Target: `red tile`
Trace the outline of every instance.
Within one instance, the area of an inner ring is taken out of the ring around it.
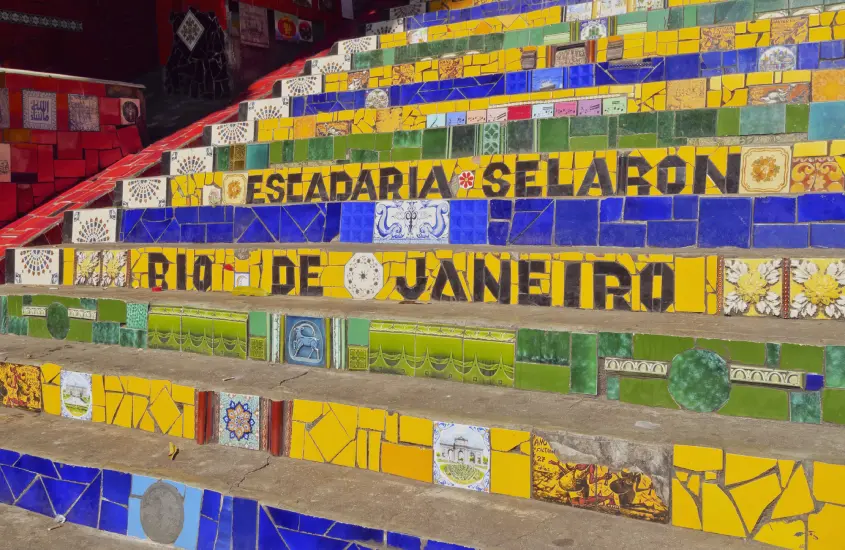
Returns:
[[[57,145],[57,132],[53,131],[43,130],[30,130],[31,137],[30,138],[32,143],[40,144],[44,144]]]
[[[100,112],[100,125],[119,125],[121,121],[119,112],[120,108],[120,98],[111,98],[101,97],[99,102]]]
[[[99,154],[97,150],[87,149],[84,154],[85,158],[85,176],[89,177],[95,174],[99,171]]]
[[[113,149],[101,151],[99,155],[100,167],[102,169],[106,168],[119,161],[123,156],[120,149]]]
[[[84,95],[92,95],[102,97],[106,96],[106,85],[101,83],[91,82],[81,82],[83,90]]]
[[[30,144],[11,144],[11,169],[13,173],[37,173],[38,169],[37,146]]]
[[[66,94],[57,94],[57,112],[56,116],[57,124],[57,130],[61,131],[65,131],[69,130],[68,98]]]
[[[36,205],[41,205],[50,197],[54,195],[56,191],[53,182],[44,183],[40,182],[32,184],[33,200]]]
[[[82,147],[85,149],[96,149],[101,150],[113,148],[113,135],[105,132],[81,132],[82,142]]]
[[[49,145],[38,145],[38,182],[52,182],[54,178],[54,172],[53,167],[54,157],[53,146]]]
[[[18,185],[17,202],[17,209],[19,213],[29,212],[35,206],[32,195],[31,185],[27,184],[25,185]]]
[[[57,158],[65,160],[82,159],[83,157],[82,138],[79,132],[57,132]]]
[[[530,119],[532,114],[532,109],[531,105],[520,105],[518,106],[514,106],[508,107],[508,120],[519,120]]]
[[[0,220],[5,221],[13,219],[17,216],[16,198],[17,188],[16,184],[0,184]]]
[[[85,176],[85,160],[56,160],[54,163],[55,176],[68,178],[72,177],[81,178]]]
[[[10,127],[19,128],[23,127],[22,108],[22,93],[19,91],[9,91],[9,98]]]
[[[58,93],[71,94],[84,94],[84,87],[82,82],[77,80],[57,79],[56,88]]]
[[[121,149],[124,155],[135,153],[142,150],[143,146],[138,130],[137,126],[133,125],[116,130]]]
[[[56,188],[56,192],[61,192],[71,188],[79,182],[78,178],[56,178],[54,183]]]

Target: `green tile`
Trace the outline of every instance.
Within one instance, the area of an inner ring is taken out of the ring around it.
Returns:
[[[635,12],[620,14],[616,16],[616,21],[617,27],[628,24],[637,23],[643,23],[647,22],[648,16],[648,12],[644,11]]]
[[[825,349],[825,366],[824,370],[825,382],[825,386],[829,388],[845,388],[845,346],[827,346]]]
[[[246,145],[246,164],[245,168],[248,170],[253,169],[265,169],[269,167],[269,144],[265,143],[260,143],[258,144],[250,144]]]
[[[333,160],[346,160],[348,152],[348,136],[337,136],[333,138]]]
[[[304,162],[308,160],[308,156],[309,142],[311,140],[304,139],[294,141],[294,151],[293,162]]]
[[[27,321],[27,331],[22,333],[10,330],[10,333],[37,338],[52,339],[53,337],[47,327],[47,321],[45,318],[28,317],[14,318],[16,319],[22,319]]]
[[[777,343],[766,343],[766,366],[774,368],[778,368],[780,365],[780,355],[781,345]]]
[[[504,33],[503,46],[504,49],[510,49],[528,46],[530,35],[527,30],[519,30],[517,31],[512,31]]]
[[[215,147],[214,154],[214,160],[216,168],[216,171],[229,171],[230,169],[229,158],[230,160],[230,150],[229,146],[223,146],[219,147]]]
[[[120,341],[120,324],[115,322],[92,322],[92,337],[91,342],[101,344],[117,345]]]
[[[618,119],[619,123],[619,131],[620,135],[638,135],[646,133],[656,133],[658,129],[658,117],[657,113],[631,113],[627,114],[619,115]]]
[[[717,109],[694,109],[692,110],[680,111],[676,112],[675,121],[675,137],[712,137],[716,135]]]
[[[610,357],[631,358],[633,354],[633,335],[629,333],[600,332],[598,342],[598,352],[600,357]]]
[[[661,361],[670,361],[678,354],[694,347],[694,339],[689,337],[683,337],[643,334],[634,334],[634,352],[633,357],[637,359]]]
[[[348,345],[369,346],[369,331],[370,323],[369,319],[347,318],[347,341]]]
[[[511,121],[506,124],[506,132],[507,152],[512,154],[521,153],[530,153],[535,151],[534,146],[534,120],[529,119],[527,120]]]
[[[764,365],[766,357],[766,344],[760,343],[700,338],[696,340],[696,348],[708,349],[717,353],[730,363],[738,363],[752,365]]]
[[[545,331],[534,329],[518,329],[517,336],[516,357],[518,361],[562,365],[568,365],[570,361],[570,332]]]
[[[725,2],[713,4],[715,11],[715,24],[720,24],[733,23],[745,21],[750,21],[754,19],[754,11],[757,6],[757,2],[753,0],[739,0],[732,2]],[[702,5],[697,6],[700,10]]]
[[[684,27],[684,12],[683,7],[673,7],[664,11],[668,11],[667,24],[667,30],[674,30],[679,29]],[[649,30],[652,30],[650,26],[649,25]]]
[[[97,317],[99,321],[110,321],[125,324],[127,319],[127,303],[121,300],[103,299],[98,299],[98,313]]]
[[[8,320],[8,333],[26,337],[29,333],[29,318],[14,316],[10,316]],[[46,329],[46,322],[45,327]]]
[[[248,319],[248,332],[250,336],[268,336],[268,314],[265,312],[257,311],[255,312],[249,312]]]
[[[739,135],[740,125],[740,112],[739,108],[722,108],[717,110],[717,136],[735,136]]]
[[[789,420],[789,394],[786,390],[754,386],[732,385],[729,401],[717,412],[724,415],[779,420]]]
[[[755,135],[780,134],[785,132],[785,105],[767,105],[763,106],[746,106],[740,108],[740,135]]]
[[[608,146],[610,148],[617,148],[618,124],[617,117],[609,117],[607,134]]]
[[[824,348],[820,346],[816,346],[793,344],[785,344],[781,344],[781,362],[780,367],[787,370],[798,370],[820,374],[823,373]]]
[[[819,424],[821,421],[821,396],[819,392],[800,392],[796,391],[790,393],[790,420],[793,422]]]
[[[395,64],[395,48],[389,48],[381,50],[383,52],[382,57],[382,64],[385,66],[390,66]]]
[[[706,26],[714,24],[716,16],[716,11],[714,5],[700,5],[696,11],[696,26]]]
[[[375,135],[374,149],[378,151],[388,151],[392,149],[393,145],[393,133],[380,133]]]
[[[369,150],[375,149],[375,134],[354,134],[349,136],[348,137],[348,147],[352,149]]]
[[[506,33],[502,32],[497,32],[499,33],[494,33],[485,35],[485,49],[487,52],[499,50],[503,49],[504,38]]]
[[[93,329],[94,323],[86,320],[70,319],[68,324],[69,328],[67,335],[65,339],[71,341],[81,342],[85,343],[93,341]]]
[[[831,389],[824,389],[822,392],[822,399],[823,405],[822,409],[823,413],[822,419],[826,422],[832,422],[838,424],[845,424],[845,390]]]
[[[597,391],[597,373],[598,369],[597,338],[597,334],[582,334],[572,333],[571,392],[596,395]]]
[[[377,162],[379,159],[379,155],[377,151],[369,150],[358,150],[354,149],[350,151],[350,161],[355,163],[372,162]]]
[[[569,132],[569,117],[562,117],[560,118],[554,118],[542,119],[538,121],[538,143],[537,152],[555,152],[568,150]]]
[[[502,387],[513,387],[514,381],[514,346],[512,342],[493,342],[486,339],[480,339],[473,336],[475,330],[468,330],[463,340],[463,382],[468,383],[486,385],[494,385]]]
[[[119,344],[123,347],[128,347],[140,349],[144,349],[147,347],[146,336],[147,334],[145,330],[125,328],[120,328],[120,339]]]
[[[809,126],[809,116],[810,104],[791,104],[786,106],[786,124],[785,131],[788,133],[804,133],[808,132]]]
[[[140,303],[127,303],[126,308],[126,324],[127,328],[134,329],[146,330],[147,326],[148,304]]]
[[[678,404],[685,409],[700,412],[713,412],[724,406],[729,399],[731,390],[728,364],[722,357],[713,351],[702,349],[691,349],[678,354],[672,361],[669,373],[669,393]]]
[[[515,380],[514,387],[526,390],[534,390],[555,392],[564,394],[569,393],[570,381],[570,368],[565,366],[549,365],[520,362],[518,361],[515,366]]]
[[[620,381],[619,377],[613,376],[608,376],[606,382],[606,397],[611,400],[620,400]]]
[[[8,319],[7,300],[6,296],[0,296],[0,334],[5,334],[7,331],[8,323]]]
[[[31,296],[24,296],[24,301],[23,305],[28,305],[49,307],[53,303],[61,304],[68,308],[80,308],[92,310],[96,310],[96,300],[88,299],[84,299],[63,296],[43,295],[33,295]],[[83,300],[89,305],[83,304]],[[29,303],[26,302],[28,297]]]
[[[391,152],[391,157],[393,162],[415,160],[420,160],[422,153],[422,149],[418,147],[416,148],[394,148]]]
[[[640,378],[620,377],[619,384],[619,400],[628,403],[651,406],[674,409],[680,408],[674,401],[668,391],[668,381],[665,379],[652,379]]]
[[[451,149],[449,158],[459,158],[473,156],[475,155],[476,147],[478,125],[464,125],[460,126],[455,126],[451,128]]]
[[[608,126],[608,116],[590,116],[588,117],[574,117],[570,118],[570,136],[602,136],[607,134]]]
[[[276,141],[269,144],[269,162],[272,164],[280,164],[284,162],[283,157],[283,153],[284,141]]]
[[[580,137],[574,137],[570,138],[569,147],[570,151],[586,151],[608,149],[608,136],[582,136]]]
[[[790,6],[790,0],[754,0],[754,8],[757,13],[764,13],[772,11],[777,11],[788,10]]]
[[[422,147],[422,137],[423,131],[419,130],[414,130],[412,131],[398,131],[393,133],[392,145],[394,148],[401,147]]]
[[[686,143],[686,140],[676,138],[674,133],[675,129],[675,111],[661,111],[657,113],[658,117],[658,146],[665,146],[682,145]]]
[[[658,139],[656,134],[642,134],[638,135],[631,135],[619,136],[618,141],[618,148],[652,148],[657,147]]]
[[[544,30],[540,27],[539,27],[529,29],[529,45],[534,46],[543,46],[544,34]]]
[[[683,24],[684,28],[688,28],[697,26],[697,6],[685,6],[683,9]]]
[[[422,159],[443,159],[447,158],[448,128],[439,128],[437,129],[427,129],[424,133],[422,139]]]
[[[652,10],[648,12],[647,23],[647,31],[651,32],[654,31],[660,31],[667,30],[669,27],[670,10],[666,9],[661,10]]]

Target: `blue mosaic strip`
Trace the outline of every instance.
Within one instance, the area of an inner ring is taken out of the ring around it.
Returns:
[[[604,62],[564,67],[547,68],[390,86],[384,88],[388,93],[390,107],[435,103],[445,101],[473,99],[537,92],[608,85],[638,84],[651,82],[681,80],[762,71],[833,69],[845,67],[845,46],[842,40],[796,44],[795,45],[760,47],[721,52],[682,54],[662,57],[656,56],[641,60]],[[373,89],[323,93],[291,98],[291,116],[296,117],[313,114],[365,108],[367,96]],[[781,55],[787,49],[792,55]]]
[[[490,3],[472,7],[454,10],[441,10],[414,16],[405,17],[405,31],[447,24],[451,24],[497,16],[522,14],[558,6],[562,7],[569,4],[583,3],[583,0],[576,2],[569,0],[505,0],[498,2]]]
[[[12,505],[53,518],[62,514],[68,522],[130,537],[155,541],[156,534],[147,534],[141,522],[142,500],[146,494],[155,494],[157,501],[181,501],[183,512],[182,524],[173,546],[189,550],[234,549],[318,548],[330,550],[365,550],[368,543],[381,547],[385,543],[403,549],[472,550],[464,546],[422,539],[418,537],[355,525],[263,505],[254,500],[233,497],[171,481],[109,470],[65,464],[40,457],[0,449],[0,504]]]
[[[378,232],[376,204],[404,204],[361,202],[290,205],[173,207],[123,211],[120,242],[149,244],[180,243],[322,243],[336,241],[346,243],[414,243],[479,245],[594,246],[634,247],[845,248],[845,194],[824,193],[795,196],[734,197],[685,195],[642,197],[612,197],[588,199],[502,199],[433,201],[446,207],[447,226],[430,230],[425,238],[413,235],[413,226],[398,226],[391,231]],[[427,201],[403,201],[420,204]]]

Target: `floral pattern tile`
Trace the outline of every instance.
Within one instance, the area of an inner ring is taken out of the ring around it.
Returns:
[[[218,433],[219,443],[228,446],[259,450],[260,446],[260,402],[258,396],[253,396],[220,392],[219,397],[220,406],[219,415],[220,420]]]
[[[724,269],[724,314],[730,316],[780,316],[782,309],[782,261],[778,259],[726,259]]]
[[[789,318],[842,319],[845,315],[845,260],[832,258],[822,259],[792,259],[790,266],[790,291]]]

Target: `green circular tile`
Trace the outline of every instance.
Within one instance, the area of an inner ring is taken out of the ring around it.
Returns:
[[[686,409],[701,412],[713,412],[722,407],[728,400],[730,393],[729,369],[724,359],[712,351],[693,349],[677,355],[672,361],[669,377],[669,391],[676,402]]]
[[[69,331],[69,322],[68,311],[66,307],[59,303],[52,303],[47,309],[47,329],[53,338],[61,340],[65,339]]]

